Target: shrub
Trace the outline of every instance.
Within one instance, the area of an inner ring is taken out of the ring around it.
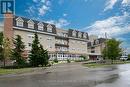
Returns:
[[[87,57],[82,55],[79,57],[83,58],[84,61],[88,60],[87,59]]]
[[[72,62],[68,59],[67,58],[67,63],[71,63]]]
[[[52,61],[54,61],[54,63],[58,63],[58,59],[56,58]]]

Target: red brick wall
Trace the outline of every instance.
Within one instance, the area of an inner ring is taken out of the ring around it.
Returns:
[[[13,25],[13,14],[5,14],[4,17],[5,15],[4,22],[4,37],[8,38],[12,44],[13,34],[14,36]]]

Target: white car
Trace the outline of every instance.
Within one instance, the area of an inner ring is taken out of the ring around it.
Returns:
[[[120,60],[127,60],[128,58],[128,56],[121,56]]]

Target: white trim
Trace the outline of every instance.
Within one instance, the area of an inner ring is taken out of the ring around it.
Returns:
[[[15,19],[17,20],[15,21],[20,21],[24,22],[24,20],[20,17],[19,17]]]
[[[17,30],[21,30],[31,32],[36,32],[48,35],[57,36],[56,34],[45,32],[38,31],[34,29],[29,29],[17,27],[12,27],[15,28]]]
[[[86,53],[89,55],[102,55],[99,53]]]
[[[80,32],[78,32],[78,37],[81,38],[82,38],[82,33]]]
[[[72,36],[75,37],[76,37],[76,33],[77,33],[74,29],[72,32]]]
[[[36,25],[40,26],[44,26],[45,25],[41,22],[40,22]]]
[[[32,21],[34,20],[29,19],[31,20],[27,21],[27,23],[31,23],[36,24]]]
[[[47,27],[47,32],[52,32],[52,27],[53,29],[52,25],[48,24]]]
[[[78,40],[82,41],[89,42],[89,40],[85,39],[72,37],[67,37],[70,39]]]
[[[44,25],[42,22],[40,22],[36,25],[38,25],[38,30],[44,30],[44,27],[43,29]]]

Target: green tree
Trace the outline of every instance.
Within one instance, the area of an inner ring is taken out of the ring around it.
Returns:
[[[130,54],[128,54],[128,60],[130,60]]]
[[[41,65],[44,66],[42,65],[47,66],[49,61],[48,51],[43,49],[43,46],[40,44],[37,33],[35,33],[34,40],[33,40],[31,52],[30,57],[30,64],[34,67],[39,67],[37,66]]]
[[[15,60],[16,60],[16,65],[19,67],[23,67],[25,63],[25,59],[23,58],[22,53],[24,52],[25,46],[23,42],[22,43],[22,39],[20,35],[16,35],[16,37],[13,41],[14,47],[12,50],[12,59]]]
[[[39,64],[39,51],[40,47],[39,49],[40,42],[39,42],[37,33],[35,33],[34,39],[32,45],[31,53],[29,57],[30,57],[30,64],[35,67],[37,67]]]
[[[6,60],[9,59],[11,50],[10,46],[10,42],[8,38],[4,38],[3,34],[4,33],[0,32],[0,60],[4,62],[4,68],[5,66]]]
[[[115,60],[117,59],[121,56],[122,52],[122,49],[120,47],[121,41],[117,41],[116,39],[110,39],[106,41],[106,46],[103,51],[102,53],[104,58],[107,59],[111,59],[112,60],[112,64],[114,59]]]
[[[11,55],[9,54],[11,54],[11,50],[10,41],[8,38],[4,38],[3,45],[3,56],[4,66],[5,68],[6,61],[9,60]]]
[[[43,49],[43,47],[44,46],[40,45],[40,49],[39,54],[40,58],[39,56],[39,64],[43,66],[43,65],[46,66],[48,65],[49,61],[48,51]]]
[[[2,32],[0,32],[0,60],[3,61],[3,55],[4,57],[3,52],[3,43],[4,37]]]
[[[46,49],[44,53],[45,55],[44,56],[45,58],[44,65],[47,66],[49,62],[49,58],[48,51]]]

